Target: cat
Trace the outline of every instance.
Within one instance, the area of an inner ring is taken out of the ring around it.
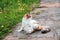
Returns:
[[[25,14],[22,19],[22,25],[20,29],[17,31],[19,32],[23,30],[27,33],[31,33],[37,30],[41,30],[41,33],[44,33],[46,30],[46,32],[50,31],[49,26],[41,26],[37,21],[32,19],[32,15],[28,14]]]

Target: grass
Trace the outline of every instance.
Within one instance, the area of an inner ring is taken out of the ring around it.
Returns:
[[[35,4],[39,3],[38,2],[38,0],[0,0],[0,40],[3,38],[4,38],[4,37],[7,33],[12,32],[12,30],[13,26],[17,24],[19,22],[21,22],[21,20],[24,14],[28,12],[28,14],[31,10],[32,12],[32,9],[30,5],[34,3]]]

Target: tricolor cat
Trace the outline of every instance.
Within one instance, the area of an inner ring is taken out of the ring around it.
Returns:
[[[42,33],[47,32],[51,31],[50,30],[49,26],[41,26],[37,21],[32,19],[32,16],[29,14],[25,14],[22,19],[22,25],[20,29],[17,31],[19,32],[23,30],[27,33],[31,33],[37,30],[41,30]]]

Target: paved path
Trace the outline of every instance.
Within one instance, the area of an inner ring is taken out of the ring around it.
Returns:
[[[36,8],[34,11],[31,12],[32,15],[33,15],[33,19],[34,19],[40,22],[39,22],[41,25],[47,25],[51,27],[51,31],[49,33],[43,34],[39,31],[31,34],[26,34],[25,32],[18,33],[16,30],[20,28],[21,25],[21,23],[19,23],[16,25],[16,28],[13,31],[13,32],[6,36],[4,40],[60,40],[59,38],[60,38],[60,8],[58,7],[57,8],[54,7],[54,8],[48,7],[48,8]],[[42,0],[42,2],[44,2],[47,1],[48,2],[48,0],[46,0],[44,1]],[[54,0],[53,1],[54,1]],[[56,0],[57,1],[57,0]],[[58,0],[59,1],[59,0]]]
[[[60,0],[40,0],[43,2],[60,2]]]

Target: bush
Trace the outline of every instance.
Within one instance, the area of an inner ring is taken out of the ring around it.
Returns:
[[[30,5],[34,3],[38,3],[38,1],[36,0],[0,0],[0,39],[2,39],[6,34],[7,33],[11,32],[12,30],[10,29],[14,27],[11,27],[17,24],[17,23],[21,21],[22,18],[25,13],[30,12],[30,10],[32,10],[30,6]]]

